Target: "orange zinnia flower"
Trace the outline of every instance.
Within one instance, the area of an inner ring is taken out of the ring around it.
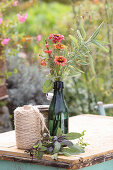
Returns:
[[[46,65],[45,59],[42,59],[41,61],[41,65],[43,66],[47,66]]]
[[[60,66],[66,65],[67,61],[67,59],[62,56],[56,56],[54,60],[54,62],[58,65],[62,65]]]
[[[55,49],[63,49],[64,51],[65,47],[63,44],[62,44],[54,44]]]

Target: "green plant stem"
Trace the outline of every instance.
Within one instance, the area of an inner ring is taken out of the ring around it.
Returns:
[[[87,71],[85,71],[85,77],[87,89],[88,99],[88,109],[89,111],[87,112],[91,113],[91,109],[90,104],[92,101],[90,95],[91,97],[90,93],[91,94],[89,87],[89,83],[88,85],[89,79],[88,78]]]
[[[78,90],[78,86],[74,78],[73,77],[73,81],[75,85],[76,89],[77,95],[80,101],[81,101],[80,95]],[[80,105],[82,109],[82,113],[85,113],[83,104],[81,102]]]

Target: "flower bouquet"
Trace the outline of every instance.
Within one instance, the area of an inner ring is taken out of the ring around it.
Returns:
[[[63,89],[64,87],[63,80],[69,77],[77,76],[79,74],[83,73],[81,67],[90,65],[93,74],[95,74],[95,71],[93,63],[93,59],[91,55],[91,45],[95,45],[100,48],[106,51],[108,50],[103,46],[102,45],[103,42],[96,39],[97,36],[103,24],[102,22],[99,27],[97,29],[92,35],[89,39],[86,39],[86,33],[84,28],[81,24],[80,26],[80,30],[77,30],[76,34],[76,38],[75,39],[75,35],[69,35],[70,41],[70,45],[67,45],[69,46],[63,44],[63,40],[65,43],[65,39],[63,35],[57,34],[50,34],[49,39],[44,41],[46,42],[45,47],[44,54],[41,55],[41,66],[44,67],[49,68],[49,73],[46,77],[47,79],[44,84],[43,87],[43,91],[44,93],[48,93],[50,91],[54,88],[54,93],[52,101],[50,105],[49,110],[48,118],[49,122],[48,126],[50,131],[51,136],[52,136],[56,135],[58,128],[61,128],[62,135],[68,133],[68,111],[63,95]]]
[[[101,23],[99,27],[97,29],[91,36],[91,37],[87,39],[85,30],[82,24],[80,26],[80,30],[77,30],[76,35],[69,35],[70,40],[70,44],[67,46],[62,43],[64,41],[65,43],[65,39],[63,35],[57,34],[50,34],[48,40],[45,40],[46,44],[45,43],[45,48],[44,52],[45,54],[40,55],[41,57],[41,66],[43,66],[47,68],[49,68],[49,73],[46,77],[47,79],[44,84],[43,87],[43,92],[46,93],[47,93],[53,89],[53,82],[58,81],[62,81],[68,77],[71,77],[76,76],[81,73],[83,73],[84,72],[80,69],[82,65],[83,66],[87,66],[90,65],[90,66],[94,75],[95,73],[93,62],[93,59],[91,55],[91,46],[94,45],[95,45],[103,50],[107,52],[108,50],[101,44],[105,43],[105,42],[97,40],[96,38],[99,33],[103,23]]]

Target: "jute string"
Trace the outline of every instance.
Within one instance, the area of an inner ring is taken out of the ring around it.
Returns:
[[[16,136],[16,142],[17,148],[22,149],[30,149],[37,141],[41,139],[41,135],[45,128],[48,132],[47,126],[46,128],[45,120],[44,116],[40,113],[39,109],[35,106],[29,105],[27,105],[23,107],[18,107],[14,112],[14,120]]]

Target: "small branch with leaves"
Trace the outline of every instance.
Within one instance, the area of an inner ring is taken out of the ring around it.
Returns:
[[[50,154],[52,159],[57,161],[58,155],[63,155],[67,156],[76,155],[84,152],[84,148],[89,144],[83,142],[83,137],[85,133],[85,131],[84,131],[81,133],[74,133],[74,132],[66,134],[61,135],[61,129],[59,128],[57,132],[57,136],[49,136],[49,134],[44,133],[42,139],[35,144],[31,149],[24,151],[31,154],[29,155],[32,157],[38,157],[36,158],[41,159],[43,156],[43,154]],[[73,143],[72,140],[75,140],[76,138],[76,143]]]

